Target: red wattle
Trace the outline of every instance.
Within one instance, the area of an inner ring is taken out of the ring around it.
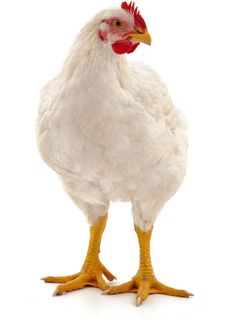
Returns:
[[[135,51],[135,50],[139,45],[141,43],[134,43],[136,44],[132,44],[132,45],[128,52],[127,53],[129,54]]]
[[[130,41],[129,40],[125,40],[123,41],[118,41],[112,44],[112,48],[114,52],[118,54],[131,53],[136,49],[139,44],[139,43],[134,44]]]

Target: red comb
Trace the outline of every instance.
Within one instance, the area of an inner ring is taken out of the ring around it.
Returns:
[[[136,7],[135,2],[132,2],[131,0],[130,4],[127,4],[127,2],[123,2],[121,6],[121,8],[125,10],[131,14],[133,14],[136,22],[141,28],[146,29],[146,24],[143,18],[140,14],[140,10],[139,12],[138,7]]]

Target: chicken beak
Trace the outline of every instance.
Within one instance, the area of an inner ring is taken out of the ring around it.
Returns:
[[[148,45],[151,45],[152,40],[150,35],[148,31],[142,32],[142,33],[138,31],[138,33],[133,33],[129,35],[131,37],[131,41],[138,42],[140,43],[141,42]]]

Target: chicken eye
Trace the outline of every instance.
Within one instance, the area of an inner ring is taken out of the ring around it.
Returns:
[[[114,25],[116,26],[114,27],[121,28],[122,26],[122,22],[120,20],[116,20]]]

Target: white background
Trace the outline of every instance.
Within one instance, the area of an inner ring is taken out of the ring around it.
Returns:
[[[141,12],[146,21],[153,39],[152,47],[142,45],[127,59],[144,61],[156,69],[167,85],[175,103],[186,115],[190,124],[189,135],[190,141],[188,174],[179,192],[165,207],[155,225],[152,242],[152,257],[157,277],[163,282],[173,287],[184,288],[196,295],[192,299],[183,299],[151,295],[140,308],[136,308],[134,294],[111,296],[100,296],[101,290],[90,288],[55,298],[51,296],[55,286],[42,283],[40,277],[50,274],[67,274],[79,271],[84,259],[88,240],[88,227],[81,213],[64,193],[57,177],[43,162],[37,152],[34,128],[40,88],[57,74],[77,33],[87,20],[98,11],[109,6],[119,6],[121,1],[69,0],[12,1],[1,1],[0,16],[0,84],[0,149],[1,161],[0,178],[1,204],[0,208],[1,290],[1,326],[81,326],[82,322],[86,326],[154,325],[161,326],[211,326],[215,325],[236,326],[235,312],[235,223],[236,215],[235,204],[236,162],[235,158],[236,64],[236,36],[235,1],[225,0],[172,0],[138,1]],[[135,274],[138,267],[138,247],[129,204],[118,203],[111,206],[109,223],[103,237],[101,257],[104,263],[118,278],[119,282],[126,281]]]

